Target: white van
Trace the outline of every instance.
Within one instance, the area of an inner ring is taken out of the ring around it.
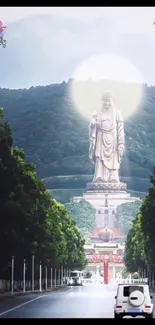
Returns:
[[[83,285],[83,272],[81,271],[72,271],[70,272],[69,285],[76,286],[74,285],[81,286]]]

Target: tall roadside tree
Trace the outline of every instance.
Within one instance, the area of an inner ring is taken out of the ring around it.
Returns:
[[[144,234],[145,246],[145,252],[147,263],[150,269],[151,270],[155,272],[155,166],[153,169],[153,173],[151,177],[151,187],[149,188],[149,192],[147,197],[145,199],[141,209],[142,217],[142,230]]]
[[[127,237],[125,245],[125,255],[124,260],[127,271],[131,273],[141,270],[141,271],[146,268],[146,261],[144,249],[144,236],[141,225],[142,221],[142,215],[143,214],[139,213],[134,221],[133,220],[132,226],[129,231]]]
[[[87,263],[84,250],[84,240],[81,238],[79,230],[66,208],[64,206],[53,199],[51,203],[51,206],[47,220],[47,243],[49,243],[48,249],[46,253],[50,259],[51,258],[56,268],[62,264],[67,267],[72,268],[79,268],[83,269]],[[53,258],[51,255],[52,252]]]
[[[126,253],[125,262],[128,269],[133,267],[132,266],[136,263],[137,268],[147,267],[151,271],[155,272],[155,236],[154,238],[155,230],[155,166],[153,169],[153,174],[151,177],[151,186],[149,189],[148,194],[143,202],[139,213],[128,234],[126,242]]]
[[[14,255],[18,257],[18,261],[26,257],[28,258],[37,252],[38,245],[42,245],[42,241],[44,237],[44,225],[46,220],[46,216],[51,199],[43,183],[38,178],[34,166],[29,164],[26,164],[24,151],[13,147],[13,143],[11,130],[8,124],[3,122],[3,111],[0,110],[0,177],[1,180],[0,185],[0,238],[1,246],[0,244],[1,267],[6,266],[11,259],[11,256]]]
[[[24,258],[29,259],[34,255],[38,261],[42,260],[44,262],[56,265],[63,265],[75,267],[80,267],[86,264],[84,248],[83,249],[84,242],[81,237],[78,229],[75,223],[71,218],[66,208],[53,199],[46,189],[45,185],[38,177],[34,166],[26,163],[24,151],[13,147],[13,142],[11,130],[8,124],[3,122],[3,111],[0,110],[0,199],[0,256],[1,260],[0,273],[0,277],[4,278],[9,270],[8,266],[10,266],[11,256],[14,255],[17,262],[18,270]]]

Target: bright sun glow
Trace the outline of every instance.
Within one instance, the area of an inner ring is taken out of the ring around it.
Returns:
[[[141,102],[143,93],[142,90],[142,85],[143,81],[140,73],[135,66],[134,66],[126,59],[120,56],[114,55],[108,54],[110,55],[100,55],[89,58],[85,61],[80,64],[76,70],[73,75],[74,80],[71,85],[70,92],[71,90],[71,95],[77,108],[80,112],[83,115],[87,118],[90,119],[93,112],[99,110],[101,105],[101,97],[103,94],[104,90],[108,90],[112,93],[115,106],[122,111],[124,118],[126,118],[133,113],[133,112]]]

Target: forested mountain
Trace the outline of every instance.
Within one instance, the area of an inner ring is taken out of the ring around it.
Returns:
[[[4,111],[5,120],[11,125],[15,145],[24,149],[28,162],[36,164],[38,175],[43,178],[59,175],[92,175],[93,169],[88,157],[88,120],[84,119],[77,110],[70,96],[69,89],[69,85],[71,81],[67,83],[55,84],[43,87],[32,87],[28,89],[11,90],[7,89],[0,89],[0,104]],[[121,169],[121,176],[148,179],[152,171],[155,159],[155,87],[147,87],[145,84],[144,88],[145,96],[142,104],[132,116],[125,122],[126,144],[126,150]]]

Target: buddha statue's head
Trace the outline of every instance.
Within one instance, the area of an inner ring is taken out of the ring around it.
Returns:
[[[112,98],[112,94],[107,90],[106,90],[103,95],[101,99],[102,103],[102,111],[103,109],[105,110],[109,110],[112,106],[112,102],[113,102]]]

